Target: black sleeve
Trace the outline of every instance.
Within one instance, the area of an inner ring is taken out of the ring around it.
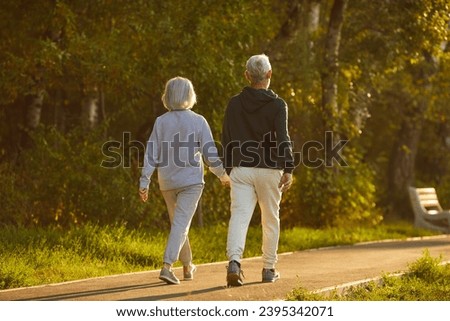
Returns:
[[[292,143],[288,131],[288,112],[287,105],[282,99],[278,103],[279,112],[277,114],[275,120],[275,128],[277,140],[278,156],[282,161],[284,166],[283,167],[285,173],[292,173],[295,167],[293,154],[292,147]]]

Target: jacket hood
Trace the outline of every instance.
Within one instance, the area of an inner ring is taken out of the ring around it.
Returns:
[[[278,95],[273,92],[272,90],[268,89],[269,90],[261,89],[257,89],[250,87],[245,87],[242,92],[240,97],[244,110],[249,113],[253,113],[257,111],[261,108],[272,102],[277,99]]]

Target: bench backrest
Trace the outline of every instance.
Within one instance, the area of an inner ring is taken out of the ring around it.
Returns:
[[[425,214],[436,214],[443,211],[438,199],[435,188],[419,188],[409,187],[409,191],[413,207],[415,211],[420,210]]]

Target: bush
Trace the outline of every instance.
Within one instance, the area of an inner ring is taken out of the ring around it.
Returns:
[[[0,225],[8,226],[9,225],[17,225],[29,220],[29,215],[32,211],[32,205],[29,201],[28,189],[24,189],[25,185],[20,183],[21,180],[20,175],[12,165],[8,163],[0,163],[0,170],[1,183],[0,194],[0,198],[2,201],[2,207],[0,211]]]
[[[63,134],[53,128],[41,128],[33,134],[34,146],[22,153],[19,165],[4,164],[0,166],[3,186],[0,195],[4,202],[0,218],[2,223],[7,225],[12,223],[23,226],[34,225],[39,226],[56,225],[64,227],[89,222],[102,225],[115,224],[125,224],[131,227],[168,227],[168,221],[164,202],[155,179],[150,186],[150,201],[144,205],[139,199],[137,191],[140,172],[137,157],[132,158],[128,167],[120,165],[112,169],[100,166],[105,157],[102,153],[103,140],[94,132],[86,134],[76,130]],[[346,159],[351,166],[340,167],[338,172],[333,168],[300,168],[296,170],[294,186],[282,197],[281,218],[285,226],[296,226],[300,225],[315,227],[336,226],[375,225],[382,220],[375,207],[375,189],[372,171],[356,157]],[[202,224],[227,223],[229,218],[229,189],[223,187],[215,176],[208,172],[205,176],[206,183],[201,202]],[[255,214],[252,224],[259,224],[259,215]],[[117,149],[123,159],[124,150]]]
[[[2,166],[0,169],[5,187],[1,189],[2,199],[6,199],[1,218],[3,223],[14,222],[18,225],[30,225],[45,226],[50,225],[67,226],[80,224],[84,222],[92,222],[102,224],[122,223],[132,226],[148,226],[160,221],[162,216],[165,212],[165,206],[156,184],[152,184],[151,195],[157,195],[151,199],[151,205],[140,202],[137,191],[140,172],[136,163],[130,168],[119,167],[115,168],[105,168],[101,166],[102,157],[102,142],[95,133],[85,135],[77,131],[73,131],[65,135],[53,128],[42,128],[33,134],[34,147],[23,152],[20,163],[16,166]]]
[[[383,219],[376,209],[374,175],[367,165],[363,163],[356,157],[351,155],[346,158],[350,166],[337,168],[333,167],[310,168],[306,167],[299,169],[299,173],[296,178],[295,186],[290,194],[297,203],[295,207],[301,210],[299,213],[293,213],[292,217],[296,217],[297,222],[301,222],[301,224],[314,227],[343,227],[361,225],[376,225]]]
[[[205,176],[205,187],[202,196],[201,200],[201,204],[203,219],[203,223],[206,225],[214,225],[220,222],[227,223],[230,215],[230,188],[222,186],[219,179],[214,175],[208,171]]]
[[[442,178],[442,182],[436,186],[437,193],[438,195],[439,201],[444,210],[449,210],[450,208],[450,174],[449,174]]]

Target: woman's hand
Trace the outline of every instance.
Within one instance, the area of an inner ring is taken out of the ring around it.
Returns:
[[[139,189],[139,193],[140,197],[143,202],[147,202],[148,198],[148,189]]]

